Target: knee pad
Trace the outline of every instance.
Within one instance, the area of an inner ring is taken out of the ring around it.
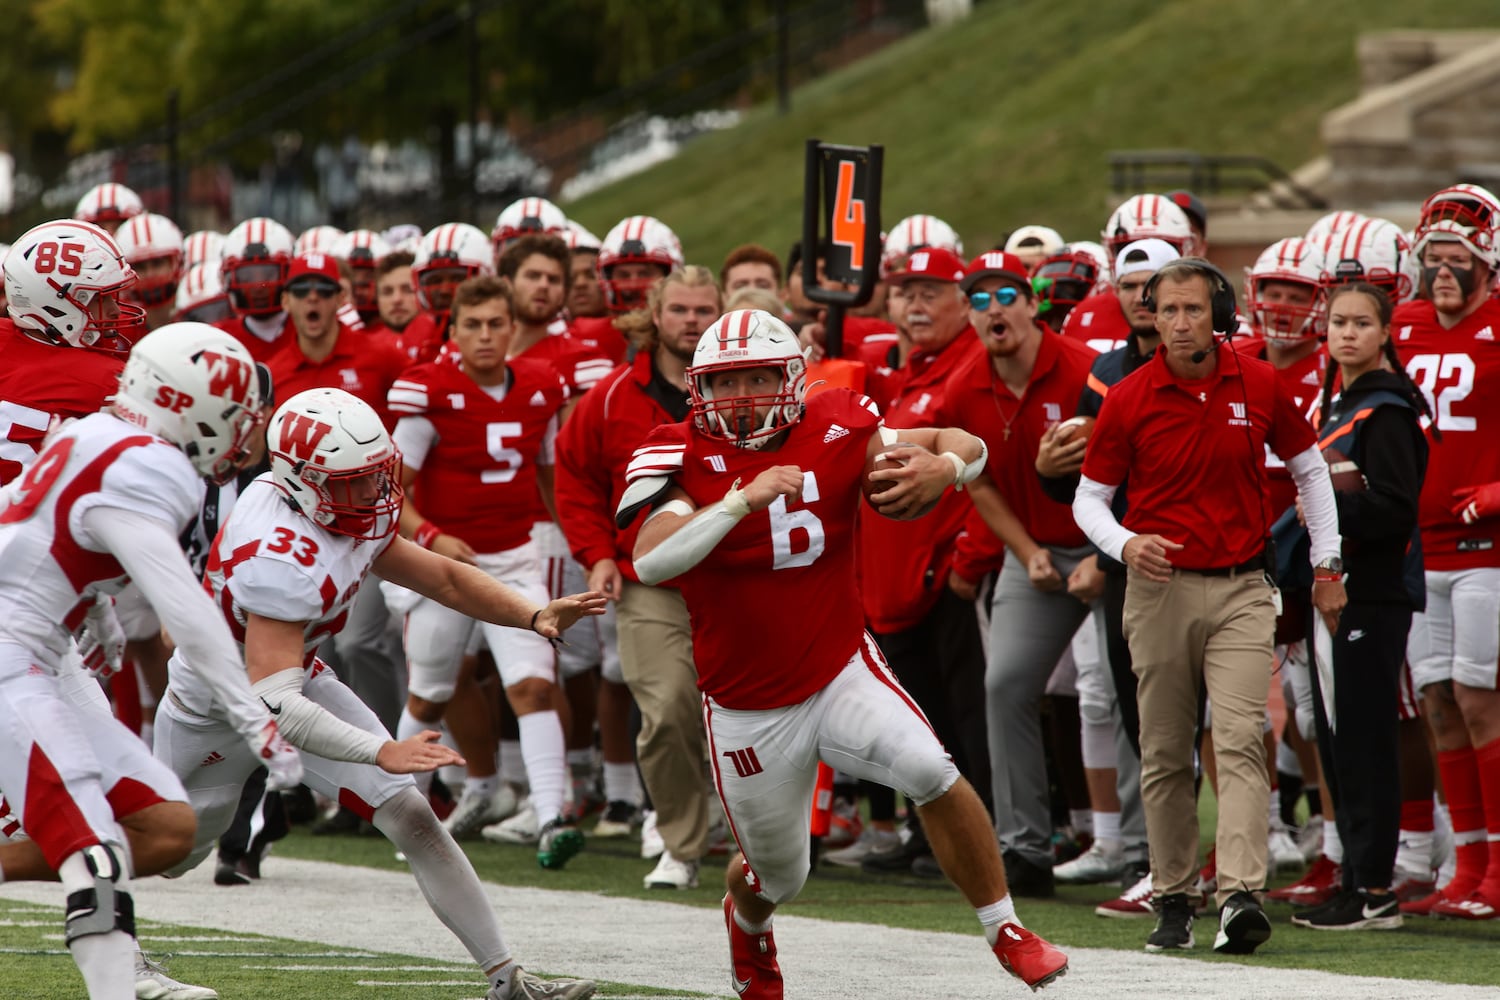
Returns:
[[[88,887],[69,892],[66,901],[65,938],[68,944],[81,937],[106,934],[119,930],[134,938],[136,933],[132,895],[128,891],[129,879],[122,850],[117,846],[98,844],[84,849],[73,857],[81,857],[87,869],[87,878],[93,883]],[[63,865],[72,867],[69,859]]]
[[[894,786],[918,805],[925,805],[943,795],[956,783],[961,775],[947,753],[933,754],[912,752],[904,754],[893,763],[891,770]]]
[[[412,662],[409,667],[409,677],[408,690],[410,694],[429,702],[445,704],[451,701],[455,693],[460,665],[456,663],[449,669]]]

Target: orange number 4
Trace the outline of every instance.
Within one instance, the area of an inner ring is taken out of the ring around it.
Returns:
[[[865,239],[865,201],[853,197],[855,170],[856,166],[854,162],[846,160],[839,163],[832,222],[832,245],[849,248],[851,268],[856,272],[864,268],[863,258]]]

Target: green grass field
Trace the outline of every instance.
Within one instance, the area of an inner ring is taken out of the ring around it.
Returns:
[[[675,159],[563,207],[600,235],[625,216],[648,212],[676,229],[690,262],[718,265],[727,251],[743,241],[761,242],[782,255],[800,234],[803,145],[806,138],[886,147],[883,221],[887,227],[909,213],[930,212],[955,225],[973,254],[1025,222],[1052,224],[1068,239],[1096,239],[1112,205],[1105,156],[1116,149],[1188,149],[1208,153],[1260,154],[1290,170],[1321,153],[1321,116],[1357,95],[1356,33],[1401,28],[1500,27],[1500,6],[1489,0],[1417,4],[1396,0],[1117,0],[1109,1],[997,0],[977,5],[971,19],[949,28],[921,31],[867,59],[798,88],[785,118],[770,103],[753,108],[740,127],[697,140]]]

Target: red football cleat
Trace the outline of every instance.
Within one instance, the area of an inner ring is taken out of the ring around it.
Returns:
[[[1037,935],[1014,923],[1006,923],[1000,926],[998,938],[992,949],[1004,969],[1021,980],[1034,991],[1039,990],[1068,972],[1068,958],[1064,953]]]
[[[1401,902],[1398,907],[1404,915],[1432,916],[1437,905],[1451,900],[1442,888],[1425,896],[1415,900]]]
[[[1494,900],[1479,889],[1462,899],[1454,900],[1442,899],[1433,905],[1430,912],[1432,916],[1471,920],[1493,920],[1500,915],[1500,901]]]
[[[1331,900],[1342,888],[1342,873],[1341,866],[1331,861],[1324,855],[1320,855],[1302,879],[1290,885],[1266,893],[1268,899],[1300,906],[1318,906]]]
[[[735,921],[732,897],[726,894],[723,900],[724,917],[730,940],[732,967],[732,985],[736,993],[746,1000],[783,1000],[783,978],[776,959],[776,948],[772,931],[754,935],[747,933]]]

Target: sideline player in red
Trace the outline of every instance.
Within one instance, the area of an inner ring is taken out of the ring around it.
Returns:
[[[984,468],[983,442],[955,428],[885,429],[873,402],[846,389],[827,390],[804,404],[806,363],[795,333],[768,312],[737,311],[720,318],[700,339],[689,374],[692,420],[658,428],[635,453],[620,513],[653,507],[635,545],[635,566],[644,583],[677,579],[688,605],[716,784],[741,852],[729,861],[723,905],[736,993],[752,1000],[778,1000],[784,993],[771,924],[776,907],[799,893],[810,868],[808,825],[818,761],[856,777],[889,784],[917,803],[936,857],[974,907],[1001,966],[1035,989],[1067,972],[1067,956],[1018,924],[989,816],[865,633],[855,569],[854,519],[867,480],[895,480],[870,500],[885,517],[918,517],[949,488],[973,481]],[[871,472],[890,458],[902,467]]]

